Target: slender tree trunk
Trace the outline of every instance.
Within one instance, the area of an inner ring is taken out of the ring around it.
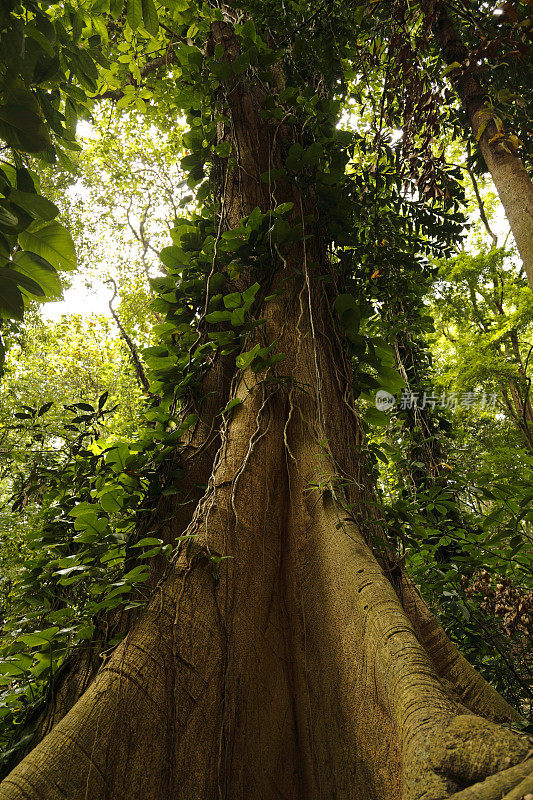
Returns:
[[[373,514],[374,495],[363,451],[363,437],[352,403],[350,366],[333,312],[332,286],[315,278],[328,269],[317,222],[305,232],[310,235],[280,260],[273,253],[274,296],[260,311],[266,323],[255,332],[256,342],[276,344],[286,357],[267,380],[249,370],[234,376],[233,391],[242,402],[220,426],[220,445],[206,490],[187,528],[195,543],[180,549],[167,576],[160,581],[146,610],[70,711],[0,785],[0,800],[199,800],[330,800],[441,800],[496,773],[498,797],[529,774],[529,765],[508,770],[528,756],[528,741],[495,723],[512,719],[516,714],[468,665],[445,636],[399,568],[377,562],[371,547],[383,536]],[[239,167],[225,183],[229,223],[240,204],[243,212],[270,202],[260,178],[266,160],[278,161],[284,132],[260,119],[261,96],[240,77],[227,90],[239,149]],[[304,215],[314,199],[287,185],[279,188],[275,202],[292,201]],[[235,57],[235,40],[228,25],[213,23],[213,39],[224,46],[229,60]],[[183,519],[176,519],[175,535],[182,533]]]
[[[522,161],[516,154],[505,149],[498,137],[498,131],[493,121],[488,119],[485,107],[486,94],[475,72],[476,66],[468,63],[469,55],[454,26],[443,3],[430,0],[422,0],[422,7],[438,41],[444,60],[449,66],[456,64],[462,65],[451,71],[450,77],[455,87],[471,125],[472,130],[497,190],[516,242],[530,286],[533,291],[533,184]]]

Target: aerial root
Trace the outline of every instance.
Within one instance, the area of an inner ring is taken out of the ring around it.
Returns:
[[[533,764],[529,742],[527,737],[471,714],[459,714],[442,725],[437,725],[422,733],[409,747],[411,756],[407,761],[405,800],[503,800],[521,800],[522,795],[511,794],[508,799],[506,793],[513,790],[533,773]]]
[[[483,781],[452,795],[448,800],[530,800],[529,794],[533,795],[533,759],[529,758],[521,763],[489,777]]]

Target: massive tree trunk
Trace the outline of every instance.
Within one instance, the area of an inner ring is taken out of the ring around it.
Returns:
[[[499,724],[517,715],[467,664],[444,634],[396,563],[372,551],[383,552],[384,537],[373,512],[374,496],[359,422],[353,408],[350,367],[332,309],[332,284],[315,279],[329,268],[321,243],[319,223],[281,259],[273,255],[273,297],[259,310],[266,323],[255,331],[255,341],[275,345],[287,357],[267,377],[248,371],[235,373],[231,390],[243,401],[222,423],[208,485],[190,520],[176,516],[173,535],[194,534],[194,544],[181,548],[155,589],[150,604],[74,705],[0,785],[0,800],[199,800],[276,800],[379,800],[441,800],[496,773],[498,777],[457,798],[501,797],[530,773],[527,740]],[[257,205],[270,207],[269,191],[260,178],[269,160],[278,161],[285,133],[278,125],[267,126],[259,115],[263,96],[237,77],[228,91],[240,164],[224,183],[228,225]],[[275,202],[292,201],[304,215],[314,201],[287,185],[279,188]],[[214,23],[213,36],[233,59],[235,42],[227,25]]]
[[[450,72],[450,76],[470,123],[472,130],[497,190],[518,248],[530,286],[533,291],[533,184],[522,161],[509,145],[505,145],[495,124],[490,117],[486,108],[487,95],[477,75],[475,65],[469,63],[469,53],[459,36],[448,14],[445,3],[422,0],[421,4],[428,21],[431,25],[445,61],[450,66],[460,64]]]

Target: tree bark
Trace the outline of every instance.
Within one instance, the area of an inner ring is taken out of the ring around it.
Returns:
[[[234,395],[243,401],[220,426],[220,445],[206,489],[186,529],[193,543],[179,548],[169,573],[157,584],[150,604],[77,702],[0,785],[0,800],[199,800],[326,800],[379,800],[439,800],[523,761],[529,751],[526,739],[495,723],[517,715],[465,662],[433,619],[397,565],[377,561],[371,548],[385,539],[373,511],[375,501],[360,425],[353,408],[350,366],[334,316],[332,286],[315,278],[329,269],[317,223],[309,226],[308,236],[280,260],[273,253],[273,296],[259,312],[266,322],[253,335],[263,345],[274,341],[287,358],[265,378],[249,370],[234,375]],[[259,115],[261,96],[242,78],[235,78],[227,91],[239,148],[239,168],[225,184],[230,223],[241,204],[271,206],[260,178],[266,160],[279,160],[284,132],[266,125]],[[274,202],[293,201],[303,217],[314,199],[285,184]],[[213,40],[224,44],[229,59],[235,57],[235,40],[228,25],[213,23]],[[515,787],[529,772],[517,769],[506,781]]]
[[[469,63],[469,54],[454,26],[443,3],[430,0],[422,0],[422,8],[433,30],[447,65],[461,64],[450,72],[450,77],[460,99],[488,169],[496,187],[519,251],[530,286],[533,291],[533,184],[521,159],[513,152],[506,150],[498,136],[498,128],[488,116],[485,107],[487,95],[476,73],[476,66]]]

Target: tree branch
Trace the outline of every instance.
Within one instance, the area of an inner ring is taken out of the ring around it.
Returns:
[[[498,245],[498,241],[497,237],[492,230],[489,224],[486,214],[484,204],[479,191],[479,187],[475,176],[470,166],[467,166],[466,168],[472,183],[478,206],[481,219],[489,235],[493,241],[493,245],[496,249]],[[468,142],[468,154],[470,157],[471,151],[470,142]]]
[[[126,343],[130,351],[139,382],[145,392],[149,393],[150,386],[142,365],[136,346],[125,330],[116,311],[112,307],[117,294],[117,287],[114,279],[110,278],[105,282],[112,285],[114,292],[113,296],[109,301],[109,305],[110,311],[122,337]]]

